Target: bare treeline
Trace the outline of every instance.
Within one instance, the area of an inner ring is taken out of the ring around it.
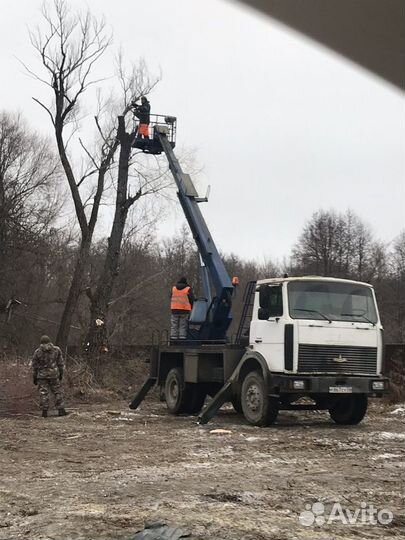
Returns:
[[[58,172],[53,155],[42,161],[44,168],[37,168],[35,159],[33,172],[18,178],[20,167],[5,169],[2,164],[0,179],[2,202],[1,212],[2,250],[0,277],[0,300],[3,308],[0,325],[1,346],[7,351],[14,350],[22,352],[33,347],[41,333],[49,333],[55,338],[59,326],[78,248],[78,240],[71,237],[66,226],[56,217],[62,204],[53,186]],[[245,261],[235,255],[224,255],[225,264],[231,276],[238,275],[241,283],[235,297],[233,313],[235,322],[231,331],[235,333],[242,303],[243,289],[248,281],[266,277],[273,277],[287,272],[292,275],[316,274],[370,281],[376,287],[387,342],[405,341],[405,230],[389,246],[375,240],[371,229],[352,212],[342,213],[319,211],[309,218],[287,261],[282,264],[270,262]],[[121,259],[109,306],[108,342],[114,347],[150,343],[157,333],[168,327],[169,309],[169,294],[172,284],[183,274],[187,276],[198,294],[200,290],[197,252],[193,240],[185,227],[167,240],[157,240],[149,223],[124,236],[121,251]],[[108,244],[105,239],[93,244],[90,251],[78,303],[72,319],[69,343],[85,346],[92,306],[85,291],[96,281],[103,268]],[[15,185],[28,180],[42,187],[39,192],[21,200],[22,213],[11,218],[7,213],[11,198],[20,190]],[[12,297],[23,303],[13,306],[11,316],[4,309]],[[41,140],[25,131],[25,137],[41,145]],[[30,146],[22,143],[21,150],[32,156]],[[3,113],[2,122],[7,126],[12,119]],[[4,163],[5,156],[0,153],[0,164]],[[42,211],[32,211],[41,208],[41,204],[45,205]],[[1,142],[1,149],[8,147]]]
[[[405,229],[387,246],[374,237],[372,230],[351,211],[341,214],[333,212],[319,211],[308,221],[292,253],[291,271],[298,274],[311,274],[347,278],[372,283],[376,289],[381,315],[385,329],[385,337],[388,342],[405,342]]]

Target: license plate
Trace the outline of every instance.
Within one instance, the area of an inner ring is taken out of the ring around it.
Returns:
[[[344,393],[344,394],[348,393],[352,393],[353,391],[352,387],[344,386],[330,386],[329,389],[329,393]]]

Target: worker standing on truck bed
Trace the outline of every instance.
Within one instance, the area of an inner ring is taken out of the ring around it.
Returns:
[[[136,133],[136,137],[142,138],[149,139],[150,110],[150,103],[146,97],[142,95],[141,100],[141,105],[139,105],[134,102],[130,103],[134,109],[134,114],[139,120],[139,124]]]
[[[49,401],[49,391],[55,396],[55,403],[59,416],[65,416],[67,413],[64,407],[63,389],[61,384],[64,372],[64,362],[61,349],[53,344],[48,336],[45,335],[41,337],[40,346],[34,353],[32,361],[33,377],[33,381],[34,385],[38,385],[40,396],[40,405],[42,409],[42,415],[45,419],[48,415]]]
[[[187,339],[188,322],[190,314],[194,301],[194,295],[191,287],[187,282],[187,278],[181,277],[175,286],[173,286],[171,294],[171,317],[170,340]]]

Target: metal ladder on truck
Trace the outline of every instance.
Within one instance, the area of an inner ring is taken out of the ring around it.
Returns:
[[[246,286],[243,297],[243,308],[240,321],[235,340],[236,344],[243,345],[247,345],[249,342],[249,335],[250,325],[252,318],[253,310],[254,298],[256,287],[256,280],[252,281],[249,281]]]

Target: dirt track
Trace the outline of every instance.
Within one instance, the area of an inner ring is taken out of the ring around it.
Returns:
[[[325,413],[281,413],[278,424],[270,428],[257,428],[247,425],[229,408],[207,426],[197,426],[193,417],[171,417],[166,414],[165,406],[155,401],[145,403],[140,411],[130,412],[124,402],[99,406],[78,406],[68,418],[49,418],[45,420],[34,415],[0,417],[0,539],[126,539],[142,528],[145,520],[162,520],[185,527],[197,538],[234,540],[368,538],[398,538],[402,536],[404,523],[403,498],[404,448],[403,407],[374,405],[365,421],[358,427],[340,428],[331,423]],[[335,501],[353,512],[364,503],[391,510],[395,517],[390,525],[346,525],[339,523],[321,526],[302,526],[298,517],[308,503],[324,502],[327,515]],[[219,428],[229,430],[231,434],[214,434],[209,431]]]

